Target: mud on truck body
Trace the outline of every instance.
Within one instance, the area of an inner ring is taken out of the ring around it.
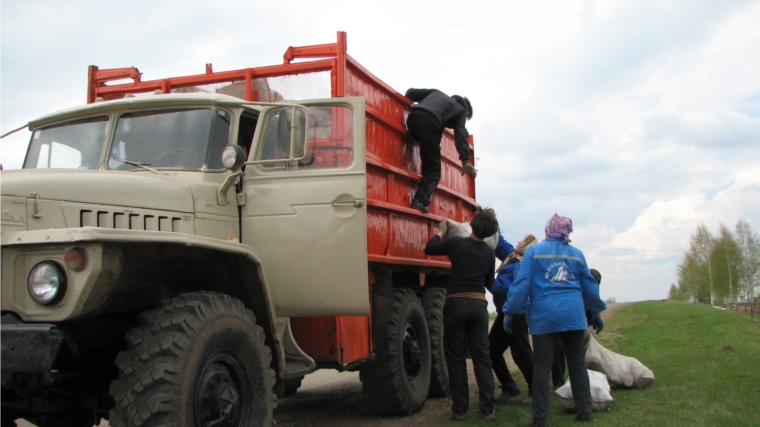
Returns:
[[[277,397],[295,393],[304,376],[318,369],[359,370],[365,393],[384,414],[412,414],[421,408],[427,397],[446,396],[449,392],[442,345],[442,310],[450,265],[446,258],[425,256],[423,247],[443,217],[468,222],[476,206],[473,177],[462,174],[452,135],[446,132],[442,145],[442,178],[428,216],[408,207],[419,180],[419,147],[408,136],[403,123],[411,102],[377,78],[346,53],[346,34],[339,31],[337,43],[287,49],[283,65],[214,73],[209,63],[205,74],[143,82],[136,68],[102,70],[90,66],[87,105],[51,114],[29,123],[32,135],[23,169],[2,172],[2,426],[24,417],[41,426],[89,426],[105,417],[112,426],[236,426],[271,425]]]

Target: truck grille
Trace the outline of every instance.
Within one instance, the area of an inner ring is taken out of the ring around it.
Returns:
[[[179,231],[180,227],[181,217],[165,216],[150,214],[144,214],[132,212],[116,212],[82,209],[79,216],[80,222],[80,227],[88,226],[119,229],[158,231],[174,232]]]

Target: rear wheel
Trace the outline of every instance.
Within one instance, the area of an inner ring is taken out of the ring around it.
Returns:
[[[110,425],[114,427],[140,426],[241,427],[272,425],[274,372],[270,367],[271,351],[265,344],[263,331],[256,323],[252,312],[244,307],[241,301],[226,295],[212,292],[186,293],[164,302],[160,308],[141,313],[138,326],[127,333],[128,349],[117,356],[116,363],[120,371],[118,378],[111,383],[110,392],[117,404],[110,412]]]
[[[424,291],[422,298],[422,304],[424,308],[430,336],[431,358],[431,378],[429,390],[429,397],[445,397],[450,394],[449,381],[444,352],[443,340],[444,336],[443,321],[443,308],[445,301],[446,293],[446,289],[438,288],[431,288]]]
[[[413,414],[421,409],[427,397],[430,384],[430,369],[431,363],[430,340],[424,310],[414,291],[407,289],[394,289],[393,305],[387,326],[387,344],[384,349],[378,349],[377,359],[370,364],[361,368],[360,376],[366,397],[370,399],[381,412],[388,414]]]

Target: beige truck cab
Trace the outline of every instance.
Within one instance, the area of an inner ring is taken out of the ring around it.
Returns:
[[[194,404],[196,420],[219,421],[257,420],[257,425],[271,424],[275,370],[284,372],[286,353],[299,378],[315,369],[315,362],[298,347],[289,329],[290,316],[369,315],[366,226],[366,184],[363,98],[347,98],[305,101],[299,104],[255,103],[219,94],[191,93],[183,94],[156,94],[99,102],[49,115],[29,123],[32,134],[23,170],[2,172],[2,373],[4,422],[23,416],[40,425],[87,425],[110,408],[111,425],[140,425],[135,399],[184,399]],[[175,384],[171,397],[159,386],[152,395],[136,396],[135,387],[145,383],[146,374],[154,381]],[[46,391],[64,390],[85,380],[92,391],[78,398]],[[186,411],[163,411],[157,402],[155,421],[177,416],[184,426]],[[44,391],[48,398],[27,399]]]

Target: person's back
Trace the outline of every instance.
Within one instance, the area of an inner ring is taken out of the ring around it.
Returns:
[[[486,209],[475,213],[470,223],[472,230],[470,237],[454,237],[442,242],[443,230],[429,240],[424,253],[431,255],[447,255],[451,261],[451,272],[443,314],[445,335],[444,348],[452,400],[452,418],[456,420],[465,420],[469,402],[469,392],[466,362],[466,349],[469,347],[479,391],[480,412],[483,418],[494,418],[493,401],[494,383],[488,351],[488,316],[485,289],[491,289],[494,279],[495,261],[495,251],[482,240],[498,231],[498,223],[492,209]]]
[[[589,300],[589,310],[597,312],[605,310],[607,305],[598,304],[598,288],[594,279],[590,274],[583,254],[579,249],[564,243],[560,239],[548,238],[527,250],[525,258],[531,257],[530,274],[531,283],[529,297],[531,302],[530,313],[532,334],[541,334],[574,330],[582,330],[587,327],[584,300]],[[592,293],[591,284],[596,288],[596,295]]]
[[[451,273],[447,290],[447,296],[454,294],[471,292],[483,294],[485,299],[485,289],[490,287],[493,282],[495,251],[485,242],[476,240],[470,237],[462,237],[454,236],[444,241],[431,239],[426,246],[425,253],[429,255],[445,255],[451,260]]]

